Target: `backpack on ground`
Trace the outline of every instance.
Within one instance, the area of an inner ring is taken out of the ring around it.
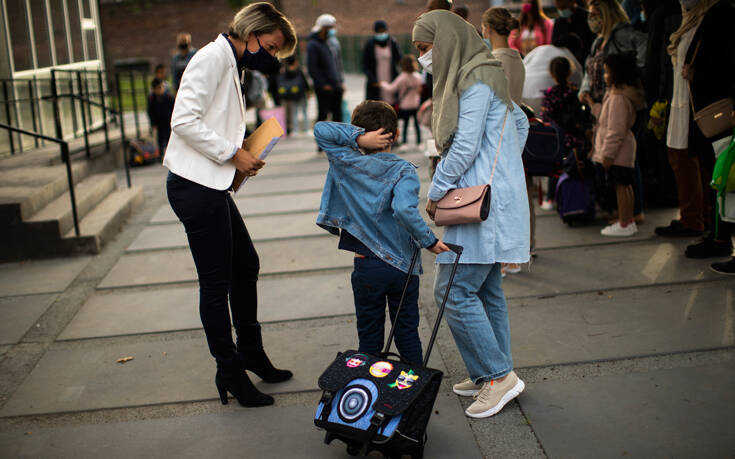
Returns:
[[[595,202],[589,185],[583,178],[573,177],[566,173],[562,173],[557,184],[556,193],[557,211],[564,222],[571,226],[580,226],[593,222],[595,215]]]
[[[128,141],[128,159],[130,166],[134,167],[147,165],[159,161],[160,155],[159,149],[150,141],[143,139],[132,139]]]
[[[335,359],[319,378],[319,386],[323,393],[315,414],[314,422],[317,427],[326,431],[324,442],[328,444],[336,439],[344,442],[350,455],[367,454],[371,451],[378,451],[388,457],[401,457],[408,454],[414,459],[422,458],[427,437],[426,430],[440,386],[443,373],[427,366],[462,250],[460,246],[445,244],[457,254],[422,365],[387,357],[396,355],[389,352],[401,307],[405,299],[406,292],[420,249],[415,250],[408,273],[407,280],[389,335],[384,352],[374,355],[362,353],[352,350],[338,353]]]

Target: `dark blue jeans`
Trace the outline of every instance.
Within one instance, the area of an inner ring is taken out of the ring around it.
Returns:
[[[355,258],[352,276],[352,284],[356,311],[359,342],[359,351],[374,354],[381,352],[384,345],[384,329],[386,301],[388,305],[391,322],[396,321],[396,313],[406,279],[407,274],[377,258],[369,257],[367,258]],[[422,363],[422,348],[418,333],[419,317],[418,305],[419,277],[413,274],[410,281],[404,304],[401,309],[395,333],[395,342],[400,355],[405,359],[414,363]]]
[[[256,286],[259,270],[259,258],[239,211],[228,192],[211,189],[169,172],[167,180],[167,192],[170,205],[185,228],[190,248],[197,270],[200,292],[200,315],[211,354],[216,359],[218,367],[226,367],[235,365],[238,357],[231,331],[233,325],[240,340],[248,340],[247,334],[255,327],[247,327],[257,324],[257,291]]]

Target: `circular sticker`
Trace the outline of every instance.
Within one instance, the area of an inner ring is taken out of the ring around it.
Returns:
[[[381,378],[386,376],[394,369],[391,363],[384,361],[380,361],[375,363],[370,367],[369,371],[371,375],[377,378]]]
[[[345,391],[340,399],[338,406],[338,414],[341,419],[346,422],[351,423],[358,419],[366,412],[370,405],[371,399],[370,391],[366,387],[358,385],[350,387]]]
[[[363,354],[355,354],[345,358],[347,368],[355,368],[360,367],[366,364],[368,357]]]

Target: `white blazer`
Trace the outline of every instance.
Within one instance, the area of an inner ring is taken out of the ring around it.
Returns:
[[[173,173],[189,180],[210,188],[221,190],[230,189],[236,169],[231,160],[233,149],[241,145],[245,134],[245,107],[240,85],[235,57],[227,39],[221,35],[214,42],[210,42],[196,53],[186,67],[176,97],[171,124],[172,132],[163,163]]]

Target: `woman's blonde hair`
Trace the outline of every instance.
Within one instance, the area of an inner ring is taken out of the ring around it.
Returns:
[[[269,3],[261,2],[257,2],[245,7],[238,11],[235,15],[229,27],[228,34],[241,40],[246,40],[251,33],[258,35],[267,33],[271,33],[278,29],[282,32],[285,39],[284,44],[276,54],[277,57],[282,58],[292,55],[297,43],[297,38],[296,33],[292,25],[284,15]]]
[[[486,10],[482,16],[482,24],[485,25],[497,33],[502,36],[509,36],[512,30],[519,28],[520,25],[518,20],[512,16],[506,8],[500,7],[494,7]]]
[[[618,24],[624,24],[630,22],[627,15],[620,4],[617,0],[591,0],[589,3],[590,7],[594,6],[596,8],[600,11],[602,27],[599,34],[601,36],[606,40],[609,39],[615,26]]]

